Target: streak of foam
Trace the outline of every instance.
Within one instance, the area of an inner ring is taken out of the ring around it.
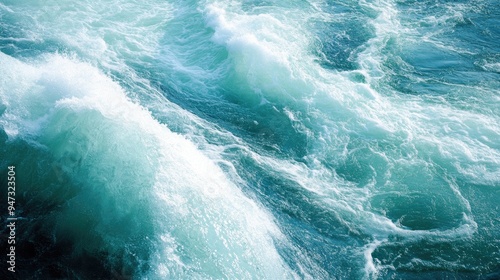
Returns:
[[[360,1],[361,5],[366,7],[375,11],[376,15],[375,19],[371,20],[371,24],[375,30],[375,36],[367,42],[364,47],[367,48],[358,55],[357,60],[361,68],[369,73],[369,79],[381,79],[385,74],[384,70],[381,65],[383,58],[381,51],[390,39],[399,37],[399,33],[410,33],[410,30],[404,30],[398,20],[398,11],[392,1],[388,0],[382,0],[374,3],[367,1]]]
[[[377,268],[377,264],[375,264],[373,259],[372,254],[376,248],[382,244],[382,241],[375,240],[375,241],[365,246],[364,256],[366,261],[365,266],[365,275],[366,279],[376,279],[380,270]]]

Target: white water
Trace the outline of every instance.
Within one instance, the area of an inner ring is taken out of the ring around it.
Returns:
[[[116,1],[109,3],[53,1],[43,5],[36,1],[0,5],[2,15],[22,14],[12,26],[21,26],[22,41],[63,45],[69,54],[33,54],[24,56],[22,48],[12,56],[0,54],[1,98],[0,123],[12,142],[19,138],[41,147],[59,164],[54,168],[70,177],[72,195],[59,213],[53,213],[55,237],[70,236],[77,253],[106,251],[111,264],[122,262],[137,275],[154,278],[328,278],[336,273],[324,268],[335,257],[360,260],[354,264],[360,272],[341,274],[375,279],[384,270],[396,269],[371,256],[379,249],[395,244],[459,242],[478,236],[477,212],[463,188],[466,183],[500,186],[500,118],[494,105],[500,102],[498,91],[476,86],[448,84],[449,88],[475,96],[479,102],[455,102],[446,96],[406,95],[386,84],[392,73],[386,63],[395,56],[398,64],[412,74],[412,66],[394,53],[398,51],[410,57],[426,53],[417,47],[421,28],[404,22],[394,1],[360,2],[374,35],[351,54],[359,69],[345,72],[320,67],[310,49],[315,43],[314,23],[342,21],[321,9],[329,6],[321,1],[258,4],[243,2],[206,1],[179,3]],[[254,124],[267,138],[267,150],[254,143],[244,127],[216,120],[230,114],[227,103],[242,112],[229,121]],[[285,187],[274,182],[261,184],[263,174],[291,184],[285,186],[291,197],[298,192],[303,200],[274,202],[271,194]],[[323,239],[341,244],[342,233],[353,240],[341,249],[322,255],[316,252]],[[309,248],[292,238],[304,224],[318,247]],[[453,26],[465,11],[434,20],[430,29]],[[431,51],[456,50],[438,44],[440,32],[426,34]],[[194,103],[200,100],[212,108],[200,113]],[[495,70],[496,63],[483,62],[483,68]],[[426,261],[412,260],[401,265],[409,267]],[[419,77],[409,75],[408,80],[422,82]],[[208,110],[212,119],[202,119]]]

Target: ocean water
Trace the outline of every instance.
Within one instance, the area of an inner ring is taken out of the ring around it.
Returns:
[[[172,1],[98,0],[0,0],[0,166],[3,261],[1,279],[500,279],[500,3],[496,0],[451,1],[439,0],[336,0],[198,0]],[[8,271],[7,175],[9,166],[16,166],[16,273]]]

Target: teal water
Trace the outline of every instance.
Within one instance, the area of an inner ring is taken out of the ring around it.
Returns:
[[[500,34],[500,5],[494,0],[456,1],[322,1],[318,0],[220,1],[94,0],[70,1],[0,1],[0,165],[2,186],[7,185],[7,166],[16,165],[17,246],[16,275],[2,269],[2,278],[35,279],[500,279]],[[6,201],[7,191],[1,191],[1,201]],[[6,224],[7,212],[2,210],[2,221]],[[2,237],[9,233],[2,227]]]

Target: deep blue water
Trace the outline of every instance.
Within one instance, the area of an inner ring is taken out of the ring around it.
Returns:
[[[16,279],[500,279],[500,29],[500,6],[498,1],[350,1],[288,0],[250,1],[133,1],[129,0],[97,1],[0,1],[0,180],[6,187],[8,166],[16,168],[16,274],[2,268],[1,276]],[[7,204],[3,204],[2,219],[7,226]],[[8,201],[5,187],[0,199]],[[1,236],[10,234],[4,225]]]

